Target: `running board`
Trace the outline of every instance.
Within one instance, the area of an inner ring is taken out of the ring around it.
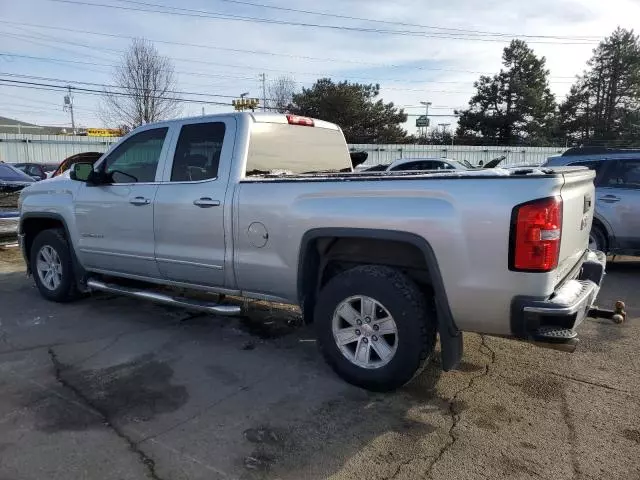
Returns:
[[[89,289],[124,295],[147,300],[171,306],[204,312],[217,315],[228,316],[235,316],[241,314],[241,307],[233,305],[220,305],[215,303],[179,297],[174,297],[149,290],[136,289],[110,283],[107,283],[91,278],[85,283]]]

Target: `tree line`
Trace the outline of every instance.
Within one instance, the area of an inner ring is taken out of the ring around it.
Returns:
[[[464,109],[454,111],[459,120],[455,134],[434,128],[425,136],[409,135],[403,126],[409,117],[404,110],[380,98],[380,84],[365,84],[321,78],[310,87],[299,90],[293,78],[285,76],[272,80],[267,87],[267,106],[271,111],[285,112],[322,119],[341,125],[348,143],[421,143],[446,144],[454,140],[458,144],[481,145],[579,145],[640,146],[640,38],[631,30],[618,28],[596,47],[582,74],[577,77],[566,98],[558,101],[550,89],[545,57],[539,57],[523,40],[514,40],[503,50],[501,70],[493,76],[483,75],[474,83],[475,92]],[[114,82],[118,89],[106,91],[104,96],[105,118],[132,127],[176,113],[180,100],[177,96],[172,64],[158,53],[153,45],[145,41],[135,40],[116,73]]]
[[[467,108],[455,111],[459,119],[454,141],[459,144],[482,145],[578,145],[640,146],[640,39],[633,31],[618,28],[597,46],[583,73],[579,75],[566,98],[558,102],[549,86],[549,74],[544,57],[539,57],[523,40],[514,40],[503,50],[502,61],[503,68],[493,76],[482,75],[474,84],[475,92],[469,101]],[[453,140],[451,133],[433,127],[426,137],[409,136],[400,126],[408,119],[404,110],[378,99],[380,86],[345,82],[335,83],[328,79],[320,79],[313,86],[292,94],[286,109],[296,114],[312,116],[337,123],[343,127],[347,140],[351,143],[423,143],[446,144]]]

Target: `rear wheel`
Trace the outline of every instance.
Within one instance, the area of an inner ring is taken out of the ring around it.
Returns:
[[[30,265],[36,285],[42,296],[49,300],[60,302],[68,302],[78,297],[70,247],[62,229],[49,229],[38,233],[31,246],[30,259]]]
[[[436,336],[436,321],[433,309],[417,286],[406,276],[396,269],[380,266],[360,266],[342,273],[331,279],[319,294],[314,318],[319,346],[326,360],[338,375],[350,383],[373,391],[386,391],[395,389],[405,384],[420,372],[434,349]]]
[[[591,229],[589,236],[589,249],[592,250],[603,251],[601,252],[607,253],[607,245],[606,236],[602,229],[598,225],[594,224]]]

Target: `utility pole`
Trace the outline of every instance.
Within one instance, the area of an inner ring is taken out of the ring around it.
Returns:
[[[262,84],[263,103],[262,107],[263,111],[266,111],[266,77],[265,73],[260,74],[260,76]]]
[[[73,97],[71,93],[71,87],[72,86],[68,85],[68,94],[64,96],[64,100],[63,111],[69,111],[70,113],[72,129],[73,134],[76,134],[73,106]]]
[[[440,126],[442,129],[442,139],[444,142],[444,138],[446,131],[446,129],[452,124],[448,123],[439,123],[438,126]],[[452,146],[453,144],[453,135],[452,137]]]

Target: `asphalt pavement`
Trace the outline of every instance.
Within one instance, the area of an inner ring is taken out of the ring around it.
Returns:
[[[629,315],[625,324],[617,325],[607,320],[588,319],[580,328],[581,345],[570,355],[504,339],[465,333],[464,358],[460,371],[441,373],[436,357],[416,382],[393,394],[373,394],[345,384],[330,371],[318,354],[311,328],[301,325],[296,310],[259,303],[247,304],[248,317],[224,319],[172,309],[132,299],[101,294],[70,304],[51,304],[41,298],[25,272],[16,249],[0,251],[0,480],[151,479],[155,480],[280,479],[550,479],[640,479],[640,262],[622,258],[611,264],[598,303],[604,307],[624,298]]]

